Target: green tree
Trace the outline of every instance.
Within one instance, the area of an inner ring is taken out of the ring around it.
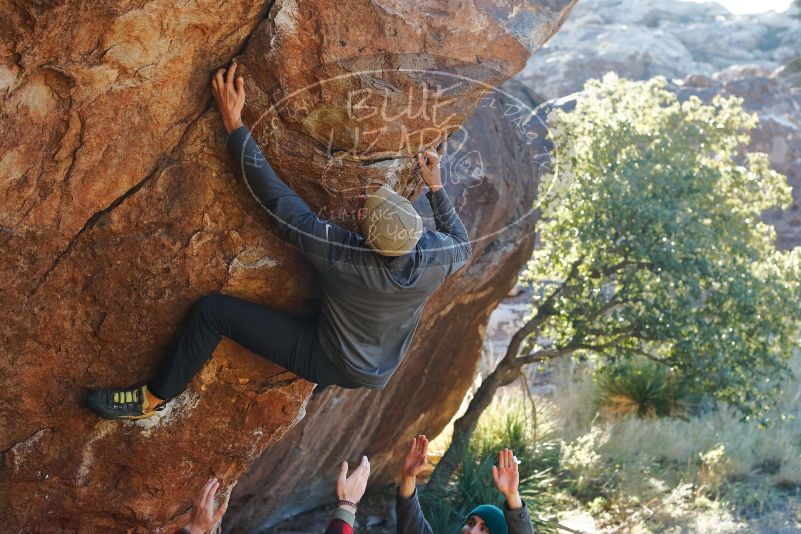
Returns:
[[[539,244],[523,277],[538,287],[531,314],[512,339],[502,360],[481,385],[464,415],[455,422],[453,442],[428,482],[435,488],[447,485],[482,411],[491,401],[497,389],[514,381],[524,366],[567,355],[594,358],[601,369],[629,357],[645,358],[668,368],[697,391],[735,406],[745,416],[756,416],[768,408],[777,395],[791,349],[798,344],[801,270],[797,251],[775,251],[775,230],[759,220],[765,209],[789,204],[791,191],[784,177],[770,168],[767,155],[743,151],[757,117],[743,111],[740,99],[715,97],[709,105],[694,97],[682,102],[666,89],[663,77],[636,83],[608,75],[603,81],[588,81],[572,112],[555,111],[550,117],[555,172],[541,183],[539,197],[543,216],[537,227]]]

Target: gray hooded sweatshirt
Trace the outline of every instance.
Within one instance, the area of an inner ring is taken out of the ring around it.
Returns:
[[[381,256],[368,246],[362,236],[318,217],[297,194],[278,177],[264,157],[245,125],[229,133],[226,146],[235,168],[241,173],[251,193],[277,222],[282,239],[297,247],[320,274],[322,286],[321,316],[317,326],[321,349],[352,381],[362,387],[383,389],[400,364],[410,345],[426,301],[445,279],[466,264],[471,257],[472,249],[466,230],[444,189],[426,193],[434,215],[436,231],[425,231],[411,253],[396,257]]]

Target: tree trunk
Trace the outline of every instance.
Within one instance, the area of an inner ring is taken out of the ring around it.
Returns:
[[[513,382],[518,375],[523,362],[517,363],[514,359],[510,362],[503,360],[496,368],[481,384],[466,411],[454,424],[453,436],[449,447],[435,468],[426,486],[427,489],[436,492],[443,490],[447,485],[465,453],[472,435],[483,411],[490,405],[495,394],[498,389]]]

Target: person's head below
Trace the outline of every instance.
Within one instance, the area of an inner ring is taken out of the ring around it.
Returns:
[[[418,517],[421,513],[419,504],[416,498],[416,479],[428,463],[428,438],[422,434],[412,439],[401,469],[401,480],[397,487],[396,509],[398,513],[399,522],[408,525],[408,517],[416,515],[408,512],[412,503],[417,503]],[[510,449],[504,449],[498,452],[498,465],[492,465],[492,477],[496,487],[504,496],[506,509],[510,511],[517,510],[516,516],[528,522],[529,532],[531,527],[530,518],[519,493],[519,478],[518,461]],[[499,507],[487,503],[475,507],[469,513],[459,532],[463,534],[508,534],[510,530],[506,515]],[[520,532],[519,528],[513,531]]]
[[[468,516],[465,524],[460,531],[461,534],[508,534],[508,528],[506,520],[502,511],[498,507],[491,505],[480,505],[473,509]]]
[[[359,226],[367,244],[376,252],[382,256],[395,257],[407,254],[414,249],[423,232],[423,224],[422,219],[410,201],[394,191],[388,185],[384,185],[374,191],[368,192],[364,207],[360,210],[358,220]]]

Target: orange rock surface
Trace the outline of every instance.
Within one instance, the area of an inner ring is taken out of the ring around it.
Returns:
[[[459,155],[459,130],[490,90],[521,69],[529,55],[558,29],[575,0],[519,2],[284,1],[227,3],[117,2],[6,3],[1,9],[0,90],[2,125],[0,132],[0,330],[2,337],[0,360],[0,530],[18,532],[167,532],[185,520],[195,491],[213,474],[229,488],[271,444],[269,455],[242,483],[252,497],[241,496],[230,522],[250,526],[286,512],[306,488],[328,488],[333,461],[365,449],[374,456],[375,481],[387,480],[397,439],[412,431],[436,432],[453,413],[471,380],[487,315],[530,253],[534,217],[529,215],[538,175],[529,158],[531,148],[498,136],[515,130],[510,120],[479,118],[474,136],[486,170],[472,176],[473,184],[453,177],[448,189],[476,242],[473,262],[431,299],[411,353],[387,390],[344,393],[336,387],[308,405],[312,385],[224,340],[210,363],[160,418],[136,423],[103,422],[82,402],[88,389],[147,381],[172,344],[189,304],[203,294],[218,290],[299,314],[315,313],[319,296],[314,273],[298,252],[275,237],[275,228],[234,174],[224,148],[225,134],[208,87],[213,71],[238,57],[249,100],[244,115],[274,168],[323,216],[352,227],[354,207],[369,181],[387,182],[412,199],[423,190],[410,156],[422,145],[436,145],[449,137],[446,148]],[[252,498],[258,476],[284,484],[283,497],[271,496],[272,511],[256,512],[265,497]],[[467,151],[445,172],[463,177],[478,160]],[[292,483],[278,457],[308,464]],[[314,489],[309,498],[324,501],[324,489]],[[308,423],[288,433],[306,415]]]

